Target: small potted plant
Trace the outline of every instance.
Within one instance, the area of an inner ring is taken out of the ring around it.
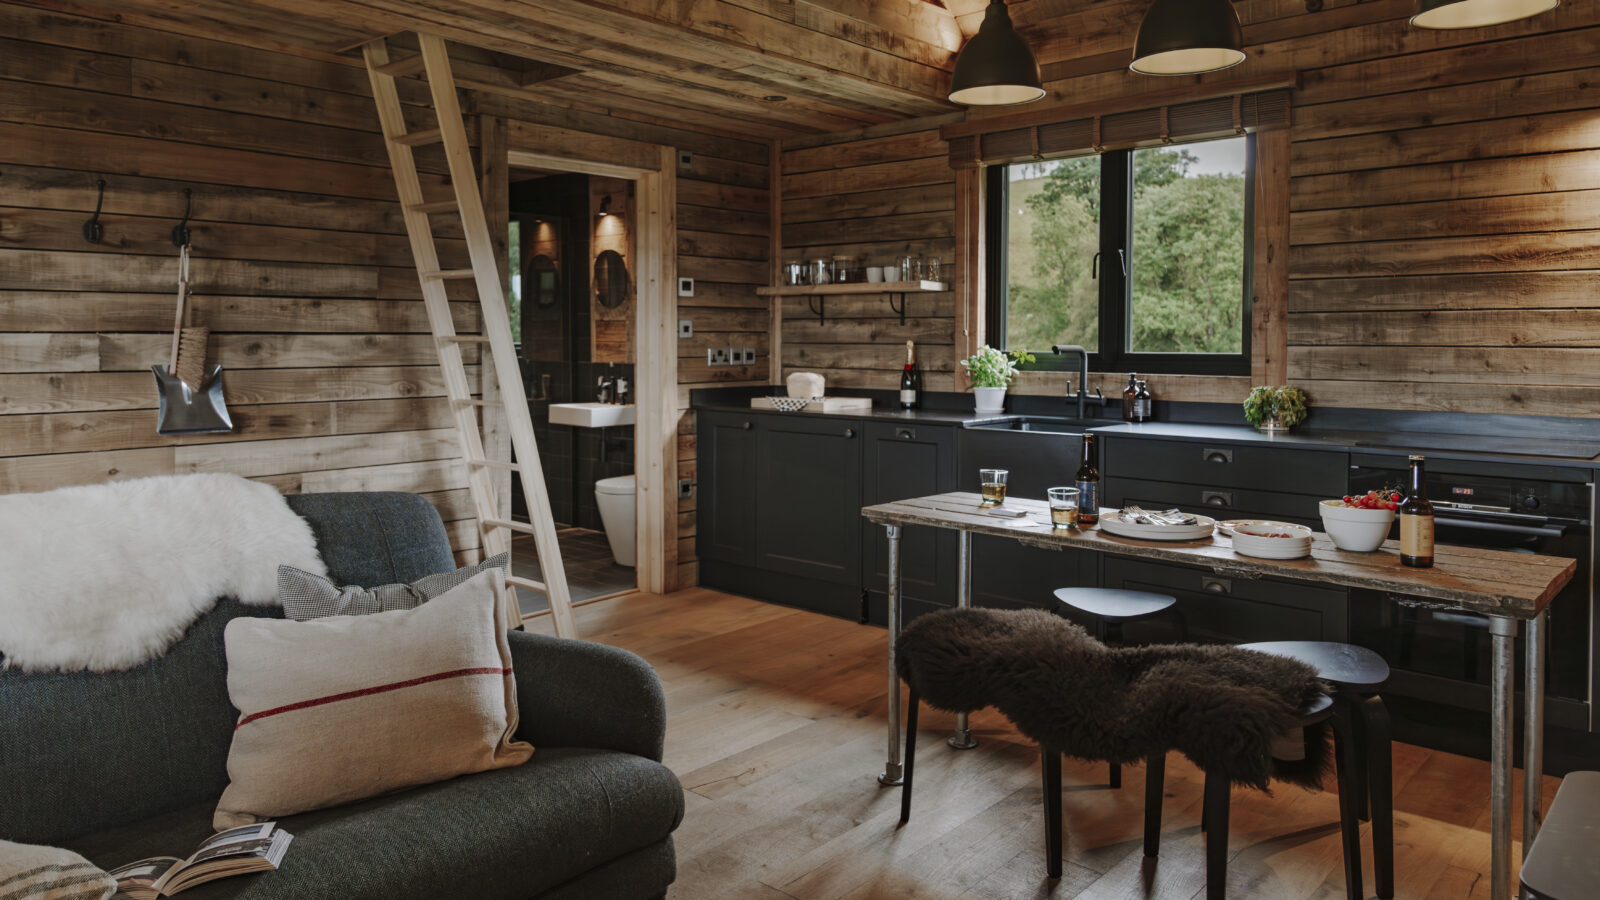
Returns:
[[[1244,416],[1249,423],[1266,432],[1286,431],[1304,421],[1308,415],[1308,396],[1298,387],[1289,385],[1279,387],[1259,386],[1252,389],[1243,404]]]
[[[960,361],[973,385],[976,411],[981,412],[1002,412],[1006,390],[1012,379],[1018,374],[1017,362],[1030,363],[1035,359],[1032,355],[1022,351],[1006,353],[986,345],[972,356]]]

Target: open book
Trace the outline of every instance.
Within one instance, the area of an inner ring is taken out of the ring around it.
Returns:
[[[119,890],[136,900],[149,900],[172,895],[198,884],[230,876],[277,869],[292,839],[292,835],[276,828],[276,822],[265,822],[226,830],[211,836],[188,858],[156,857],[130,863],[109,872],[117,881]]]

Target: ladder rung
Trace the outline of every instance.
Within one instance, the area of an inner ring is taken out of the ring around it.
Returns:
[[[531,523],[486,518],[480,520],[482,526],[488,528],[504,528],[514,531],[534,535],[538,532]]]
[[[418,54],[389,62],[376,68],[376,72],[393,77],[397,77],[421,73],[425,68],[425,62],[423,57],[419,52]]]
[[[469,466],[485,468],[492,468],[520,472],[520,466],[513,462],[497,460],[477,459],[472,459],[467,461]]]
[[[548,590],[547,585],[541,581],[508,575],[505,581],[512,586],[526,588],[543,592]]]
[[[416,204],[408,207],[409,210],[426,214],[455,211],[458,207],[457,201],[453,199],[447,199]]]
[[[437,280],[473,278],[476,274],[472,268],[462,268],[460,269],[448,269],[420,272],[420,277],[425,280]]]
[[[391,138],[393,142],[413,147],[428,144],[441,142],[443,137],[441,128],[432,128],[408,132]]]
[[[451,335],[438,337],[437,340],[448,343],[470,343],[485,344],[489,343],[489,338],[482,335]]]
[[[503,403],[499,401],[489,401],[470,398],[452,401],[456,404],[463,406],[471,406],[485,408],[504,407]]]

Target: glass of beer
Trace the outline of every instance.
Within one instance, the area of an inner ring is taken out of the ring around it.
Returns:
[[[1047,490],[1052,524],[1055,529],[1075,528],[1078,522],[1079,502],[1080,491],[1075,487],[1052,487]]]
[[[1008,470],[1002,469],[980,469],[980,478],[981,492],[983,499],[981,506],[990,507],[1002,505],[1006,497]]]

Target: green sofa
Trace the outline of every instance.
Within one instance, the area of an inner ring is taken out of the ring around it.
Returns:
[[[521,721],[517,736],[538,747],[530,762],[281,820],[296,838],[279,872],[227,878],[184,892],[185,900],[376,900],[460,898],[648,898],[662,896],[676,873],[671,835],[684,814],[682,787],[662,759],[665,713],[660,683],[651,667],[631,653],[602,645],[514,632],[510,633]],[[240,615],[281,615],[281,609],[250,608],[225,598],[161,658],[124,672],[32,673],[0,668],[0,839],[69,847],[106,869],[147,856],[188,854],[210,832],[214,805],[227,782],[226,759],[237,714],[226,694],[223,627]],[[331,575],[339,584],[396,584],[455,567],[439,515],[424,498],[405,493],[344,493],[289,496],[291,507],[310,522]]]

